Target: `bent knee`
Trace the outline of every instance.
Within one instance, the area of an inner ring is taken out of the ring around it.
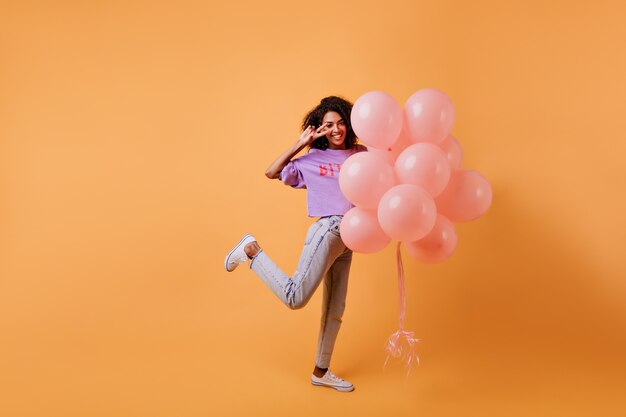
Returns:
[[[309,300],[290,300],[287,304],[286,302],[287,307],[292,310],[296,310],[304,308],[307,304]]]

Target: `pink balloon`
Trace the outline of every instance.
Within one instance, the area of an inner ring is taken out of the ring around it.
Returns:
[[[369,152],[359,152],[349,157],[344,163],[341,168],[339,176],[339,185],[342,192],[347,199],[355,205],[366,209],[375,210],[378,206],[379,200],[386,191],[395,184],[395,177],[394,172],[385,155]]]
[[[377,216],[375,211],[368,211],[358,207],[352,207],[344,216],[340,224],[340,231],[341,237],[346,246],[355,252],[366,253],[372,253],[377,252],[385,248],[391,239],[385,234],[378,223]]]
[[[395,99],[385,92],[376,91],[366,93],[358,98],[355,102],[351,112],[351,124],[358,138],[369,146],[381,149],[385,149],[394,144],[398,137],[402,128],[403,118],[402,111]]]
[[[438,146],[443,150],[446,155],[452,169],[458,169],[461,167],[462,157],[462,149],[460,144],[453,135],[448,135]]]
[[[403,128],[395,143],[389,147],[385,149],[369,148],[369,152],[378,153],[384,155],[392,167],[395,163],[395,161],[402,151],[412,144],[414,143],[410,141],[409,137],[404,128]]]
[[[447,95],[440,91],[435,89],[424,89],[416,92],[406,101],[404,109],[405,122],[409,136],[413,142],[428,142],[437,144],[444,140],[450,133],[454,121],[455,111],[453,105]]]
[[[401,241],[413,241],[418,240],[426,235],[432,228],[435,222],[437,213],[433,199],[424,189],[412,184],[401,184],[393,187],[384,194],[380,201],[378,208],[378,218],[380,226],[383,230],[390,238]]]
[[[434,197],[438,195],[443,191],[447,184],[450,176],[450,165],[444,152],[436,145],[429,143],[417,143],[406,148],[398,157],[395,163],[395,172],[400,183],[404,183],[418,185]]]
[[[426,236],[419,240],[411,242],[404,242],[405,247],[410,256],[420,261],[428,263],[438,263],[450,257],[456,248],[458,237],[453,223],[443,215],[438,214],[437,219],[433,228]]]
[[[477,219],[485,213],[490,207],[492,200],[492,190],[488,181],[479,173],[475,171],[461,169],[452,172],[448,185],[444,190],[436,199],[436,203],[438,212],[444,215],[454,222],[465,222]]]
[[[369,149],[368,147],[368,153],[375,154],[380,156],[385,159],[386,163],[390,166],[393,167],[394,163],[395,163],[395,159],[392,155],[390,148],[386,150],[370,147]]]

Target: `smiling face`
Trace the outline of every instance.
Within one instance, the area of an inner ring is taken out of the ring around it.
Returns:
[[[341,115],[333,111],[329,111],[323,116],[322,124],[328,128],[330,132],[325,136],[328,140],[329,144],[328,149],[345,149],[345,143],[346,133],[347,129],[345,121],[342,119]]]

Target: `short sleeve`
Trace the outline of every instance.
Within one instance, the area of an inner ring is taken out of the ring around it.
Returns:
[[[284,167],[280,174],[280,178],[283,183],[294,188],[307,188],[303,178],[302,174],[293,161],[291,161]]]

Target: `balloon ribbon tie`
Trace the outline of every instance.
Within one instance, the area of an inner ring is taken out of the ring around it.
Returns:
[[[405,315],[406,313],[406,295],[404,279],[404,272],[400,248],[401,242],[397,243],[397,267],[398,277],[399,299],[399,330],[392,334],[387,341],[386,348],[388,355],[385,361],[386,366],[390,356],[396,358],[401,358],[406,361],[407,373],[409,373],[414,365],[419,365],[419,359],[416,350],[416,346],[419,341],[414,335],[414,332],[404,330]]]

